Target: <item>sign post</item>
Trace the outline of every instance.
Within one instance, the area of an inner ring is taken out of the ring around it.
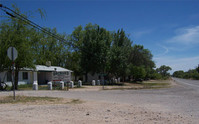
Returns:
[[[105,78],[104,80],[105,74],[103,73],[101,73],[101,79],[103,77],[102,83],[103,87],[103,91],[105,89],[104,84],[105,86]]]
[[[16,99],[15,96],[15,88],[14,75],[15,77],[14,72],[14,63],[15,65],[14,60],[17,58],[18,54],[17,49],[16,51],[15,47],[9,47],[7,51],[7,54],[10,60],[12,60],[12,78],[13,92],[13,99],[15,100]]]

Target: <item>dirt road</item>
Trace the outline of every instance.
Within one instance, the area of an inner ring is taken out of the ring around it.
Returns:
[[[172,88],[147,90],[99,90],[84,90],[76,91],[78,90],[64,91],[19,91],[15,93],[19,95],[36,96],[46,96],[66,98],[75,99],[79,99],[85,101],[84,103],[74,105],[70,104],[48,105],[36,105],[32,104],[28,105],[19,104],[11,105],[0,105],[0,119],[2,123],[12,123],[16,122],[21,124],[22,123],[57,123],[83,123],[145,123],[191,123],[195,124],[199,122],[199,93],[197,88],[189,87],[182,83],[178,82]],[[12,95],[12,92],[0,92],[0,96],[8,95]]]

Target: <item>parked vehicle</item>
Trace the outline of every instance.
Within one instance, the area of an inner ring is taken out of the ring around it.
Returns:
[[[2,91],[6,90],[7,86],[7,84],[3,82],[0,82],[0,90]]]
[[[4,82],[3,81],[4,81],[6,76],[7,76],[7,73],[5,73],[5,74],[2,82],[1,77],[0,80],[0,91],[2,91],[6,90],[7,86],[8,85]]]

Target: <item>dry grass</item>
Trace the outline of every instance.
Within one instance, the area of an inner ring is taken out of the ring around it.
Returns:
[[[124,85],[122,86],[107,86],[106,85],[105,90],[128,90],[133,89],[131,90],[146,89],[156,89],[163,88],[167,88],[171,87],[171,81],[169,80],[149,80],[151,81],[146,81],[135,83],[136,82],[128,83],[124,83]]]
[[[2,96],[4,97],[0,97],[0,104],[79,104],[84,102],[78,99],[66,99],[54,97],[42,97],[26,96],[16,96],[16,100],[13,99],[13,96]]]

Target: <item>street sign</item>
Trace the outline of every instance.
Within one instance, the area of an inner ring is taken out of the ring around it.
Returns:
[[[18,55],[18,53],[15,47],[9,47],[7,51],[7,54],[10,60],[14,61],[17,57]]]
[[[18,54],[17,49],[16,51],[15,47],[9,47],[7,51],[7,54],[10,60],[12,60],[12,78],[13,92],[13,98],[15,101],[15,86],[14,77],[15,79],[14,72],[14,60],[17,58]]]

